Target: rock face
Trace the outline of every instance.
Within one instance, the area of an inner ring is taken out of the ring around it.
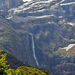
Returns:
[[[61,55],[63,56],[58,57],[60,56],[54,56],[54,57],[50,59],[50,63],[49,64],[51,65],[49,65],[51,69],[50,68],[51,72],[53,72],[54,75],[74,75],[75,74],[74,69],[75,71],[75,63],[74,65],[75,61],[75,55],[70,55],[72,56],[68,55]],[[52,64],[53,64],[53,65],[52,66]]]
[[[21,0],[0,0],[0,8],[1,10],[5,10],[9,9],[13,7],[15,7],[22,4],[24,2]]]
[[[74,75],[74,69],[75,71],[74,62],[74,54],[66,54],[60,53],[62,54],[57,54],[56,51],[58,51],[59,48],[67,47],[70,44],[75,44],[75,21],[74,23],[75,17],[75,1],[73,0],[34,0],[27,2],[27,1],[22,4],[23,5],[17,6],[19,4],[17,3],[18,1],[21,2],[18,0],[14,0],[10,2],[8,1],[10,0],[6,0],[6,4],[8,9],[8,16],[5,11],[0,11],[0,44],[0,48],[11,54],[17,58],[24,62],[26,62],[32,66],[36,67],[37,65],[35,60],[36,58],[38,62],[40,68],[44,68],[48,70],[55,75]],[[32,34],[34,38],[35,50],[33,54],[32,45],[32,39],[31,34]],[[34,53],[36,56],[36,57],[34,60]],[[1,0],[0,0],[1,2],[5,2]]]

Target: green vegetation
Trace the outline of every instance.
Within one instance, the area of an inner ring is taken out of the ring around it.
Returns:
[[[66,52],[59,52],[58,55],[66,55]]]
[[[61,49],[59,52],[59,50],[54,53],[57,55],[66,55],[67,53],[62,51]]]
[[[0,74],[3,75],[7,75],[5,71],[6,71],[9,65],[6,65],[6,62],[8,61],[5,61],[6,57],[6,52],[5,54],[1,54],[2,50],[0,50]]]
[[[46,70],[39,70],[35,68],[31,67],[23,66],[18,67],[16,70],[9,68],[8,70],[8,66],[10,65],[6,65],[7,60],[6,62],[5,59],[6,61],[6,55],[8,54],[4,53],[6,54],[1,54],[1,52],[4,50],[0,50],[0,71],[0,75],[52,75]]]

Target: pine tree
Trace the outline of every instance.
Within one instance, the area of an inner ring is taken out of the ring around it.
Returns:
[[[5,71],[7,70],[8,66],[7,64],[6,66],[6,62],[8,62],[4,60],[6,60],[6,55],[8,54],[4,53],[6,54],[1,54],[1,52],[4,50],[0,50],[0,71],[0,75],[7,75]]]

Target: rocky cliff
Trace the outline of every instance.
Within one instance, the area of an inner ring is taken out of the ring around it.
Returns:
[[[6,10],[11,8],[14,7],[21,5],[23,2],[22,0],[0,0],[0,9],[2,10]]]
[[[71,43],[75,44],[75,21],[74,23],[75,17],[75,1],[73,0],[37,0],[33,0],[28,2],[27,1],[25,2],[21,5],[15,8],[15,4],[13,7],[14,8],[9,9],[7,14],[5,14],[5,11],[1,11],[0,26],[0,45],[1,49],[2,49],[11,54],[17,58],[24,62],[26,62],[32,66],[37,67],[35,66],[41,67],[39,68],[44,68],[50,71],[52,74],[57,75],[74,75],[74,69],[75,71],[74,62],[74,54],[70,54],[68,55],[64,53],[61,52],[61,54],[59,53],[57,54],[58,49],[61,48],[68,46]],[[32,34],[33,35],[34,45],[32,42]],[[36,61],[36,59],[39,65],[39,66],[37,65]]]

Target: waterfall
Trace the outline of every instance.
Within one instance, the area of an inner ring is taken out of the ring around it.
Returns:
[[[32,34],[31,36],[32,40],[32,44],[33,56],[35,60],[38,67],[39,67],[39,65],[38,61],[36,57],[35,50],[34,39]]]

